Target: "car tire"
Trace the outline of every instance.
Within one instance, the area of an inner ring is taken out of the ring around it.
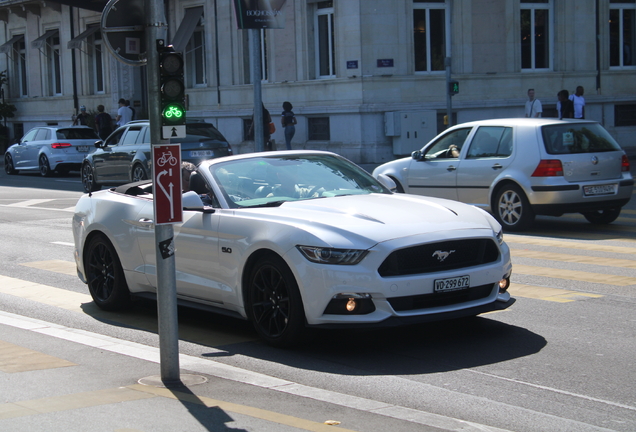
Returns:
[[[592,224],[601,225],[609,224],[615,221],[619,216],[621,212],[621,207],[615,208],[606,209],[590,212],[586,212],[582,213],[585,218]]]
[[[140,164],[135,164],[132,170],[131,177],[133,182],[141,181],[146,179],[147,181],[148,177],[142,165]]]
[[[498,189],[496,193],[493,209],[494,215],[497,220],[502,226],[504,230],[511,231],[521,231],[530,227],[534,221],[535,215],[533,210],[525,194],[521,188],[514,184],[506,184]]]
[[[395,182],[396,186],[396,193],[405,193],[405,191],[403,187],[399,181],[395,178],[393,177],[389,177]]]
[[[248,280],[247,291],[247,301],[248,315],[260,337],[272,346],[281,347],[288,347],[298,342],[305,331],[305,318],[302,301],[296,280],[286,263],[279,257],[273,254],[260,257],[253,267]]]
[[[50,165],[47,157],[44,153],[39,156],[39,168],[40,174],[44,177],[50,177],[53,173],[50,167]]]
[[[81,170],[81,179],[84,190],[87,193],[93,192],[101,189],[101,185],[95,182],[94,171],[89,163],[83,163]]]
[[[108,239],[102,235],[97,235],[91,239],[85,250],[84,259],[85,274],[88,281],[88,285],[89,291],[96,305],[101,309],[111,311],[121,310],[130,306],[131,302],[131,296],[124,275],[123,269],[120,261],[114,248]]]
[[[7,153],[6,155],[5,153],[5,173],[9,175],[13,175],[18,174],[18,170],[15,169],[11,155]]]

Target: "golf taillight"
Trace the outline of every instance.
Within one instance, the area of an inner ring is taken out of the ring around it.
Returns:
[[[531,177],[544,177],[559,176],[563,176],[563,169],[562,164],[560,160],[541,160],[539,164],[533,173]]]
[[[57,149],[69,147],[73,146],[69,143],[52,143],[51,146],[53,149]]]
[[[630,170],[630,164],[627,155],[622,155],[621,167],[621,171],[624,172],[629,172]]]

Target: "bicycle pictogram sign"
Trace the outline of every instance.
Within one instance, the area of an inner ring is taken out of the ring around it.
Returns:
[[[161,157],[157,159],[157,164],[162,167],[167,163],[168,165],[172,166],[177,165],[178,161],[176,157],[171,154],[173,153],[169,151],[167,152],[163,152]]]

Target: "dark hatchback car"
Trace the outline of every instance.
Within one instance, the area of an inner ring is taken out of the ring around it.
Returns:
[[[104,185],[119,185],[142,180],[149,179],[151,175],[152,163],[152,155],[149,123],[148,119],[130,122],[114,131],[104,142],[98,140],[95,144],[96,150],[84,159],[81,169],[81,177],[84,190],[88,192],[99,190]],[[232,155],[232,148],[225,138],[212,124],[200,121],[188,121],[186,125],[186,137],[172,140],[181,144],[181,160],[197,164],[204,160],[225,156]]]

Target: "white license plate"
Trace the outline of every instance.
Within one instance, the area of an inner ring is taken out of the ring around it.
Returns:
[[[76,147],[78,152],[88,152],[90,147],[88,146],[78,146]]]
[[[466,276],[455,277],[451,278],[439,279],[434,281],[434,288],[435,292],[446,291],[460,290],[461,289],[469,288],[470,284],[470,278],[467,274]]]
[[[214,152],[210,150],[202,150],[200,151],[190,151],[190,157],[210,157],[214,156]]]
[[[611,195],[616,193],[616,184],[609,184],[605,185],[584,186],[584,195],[586,196],[607,195]]]

